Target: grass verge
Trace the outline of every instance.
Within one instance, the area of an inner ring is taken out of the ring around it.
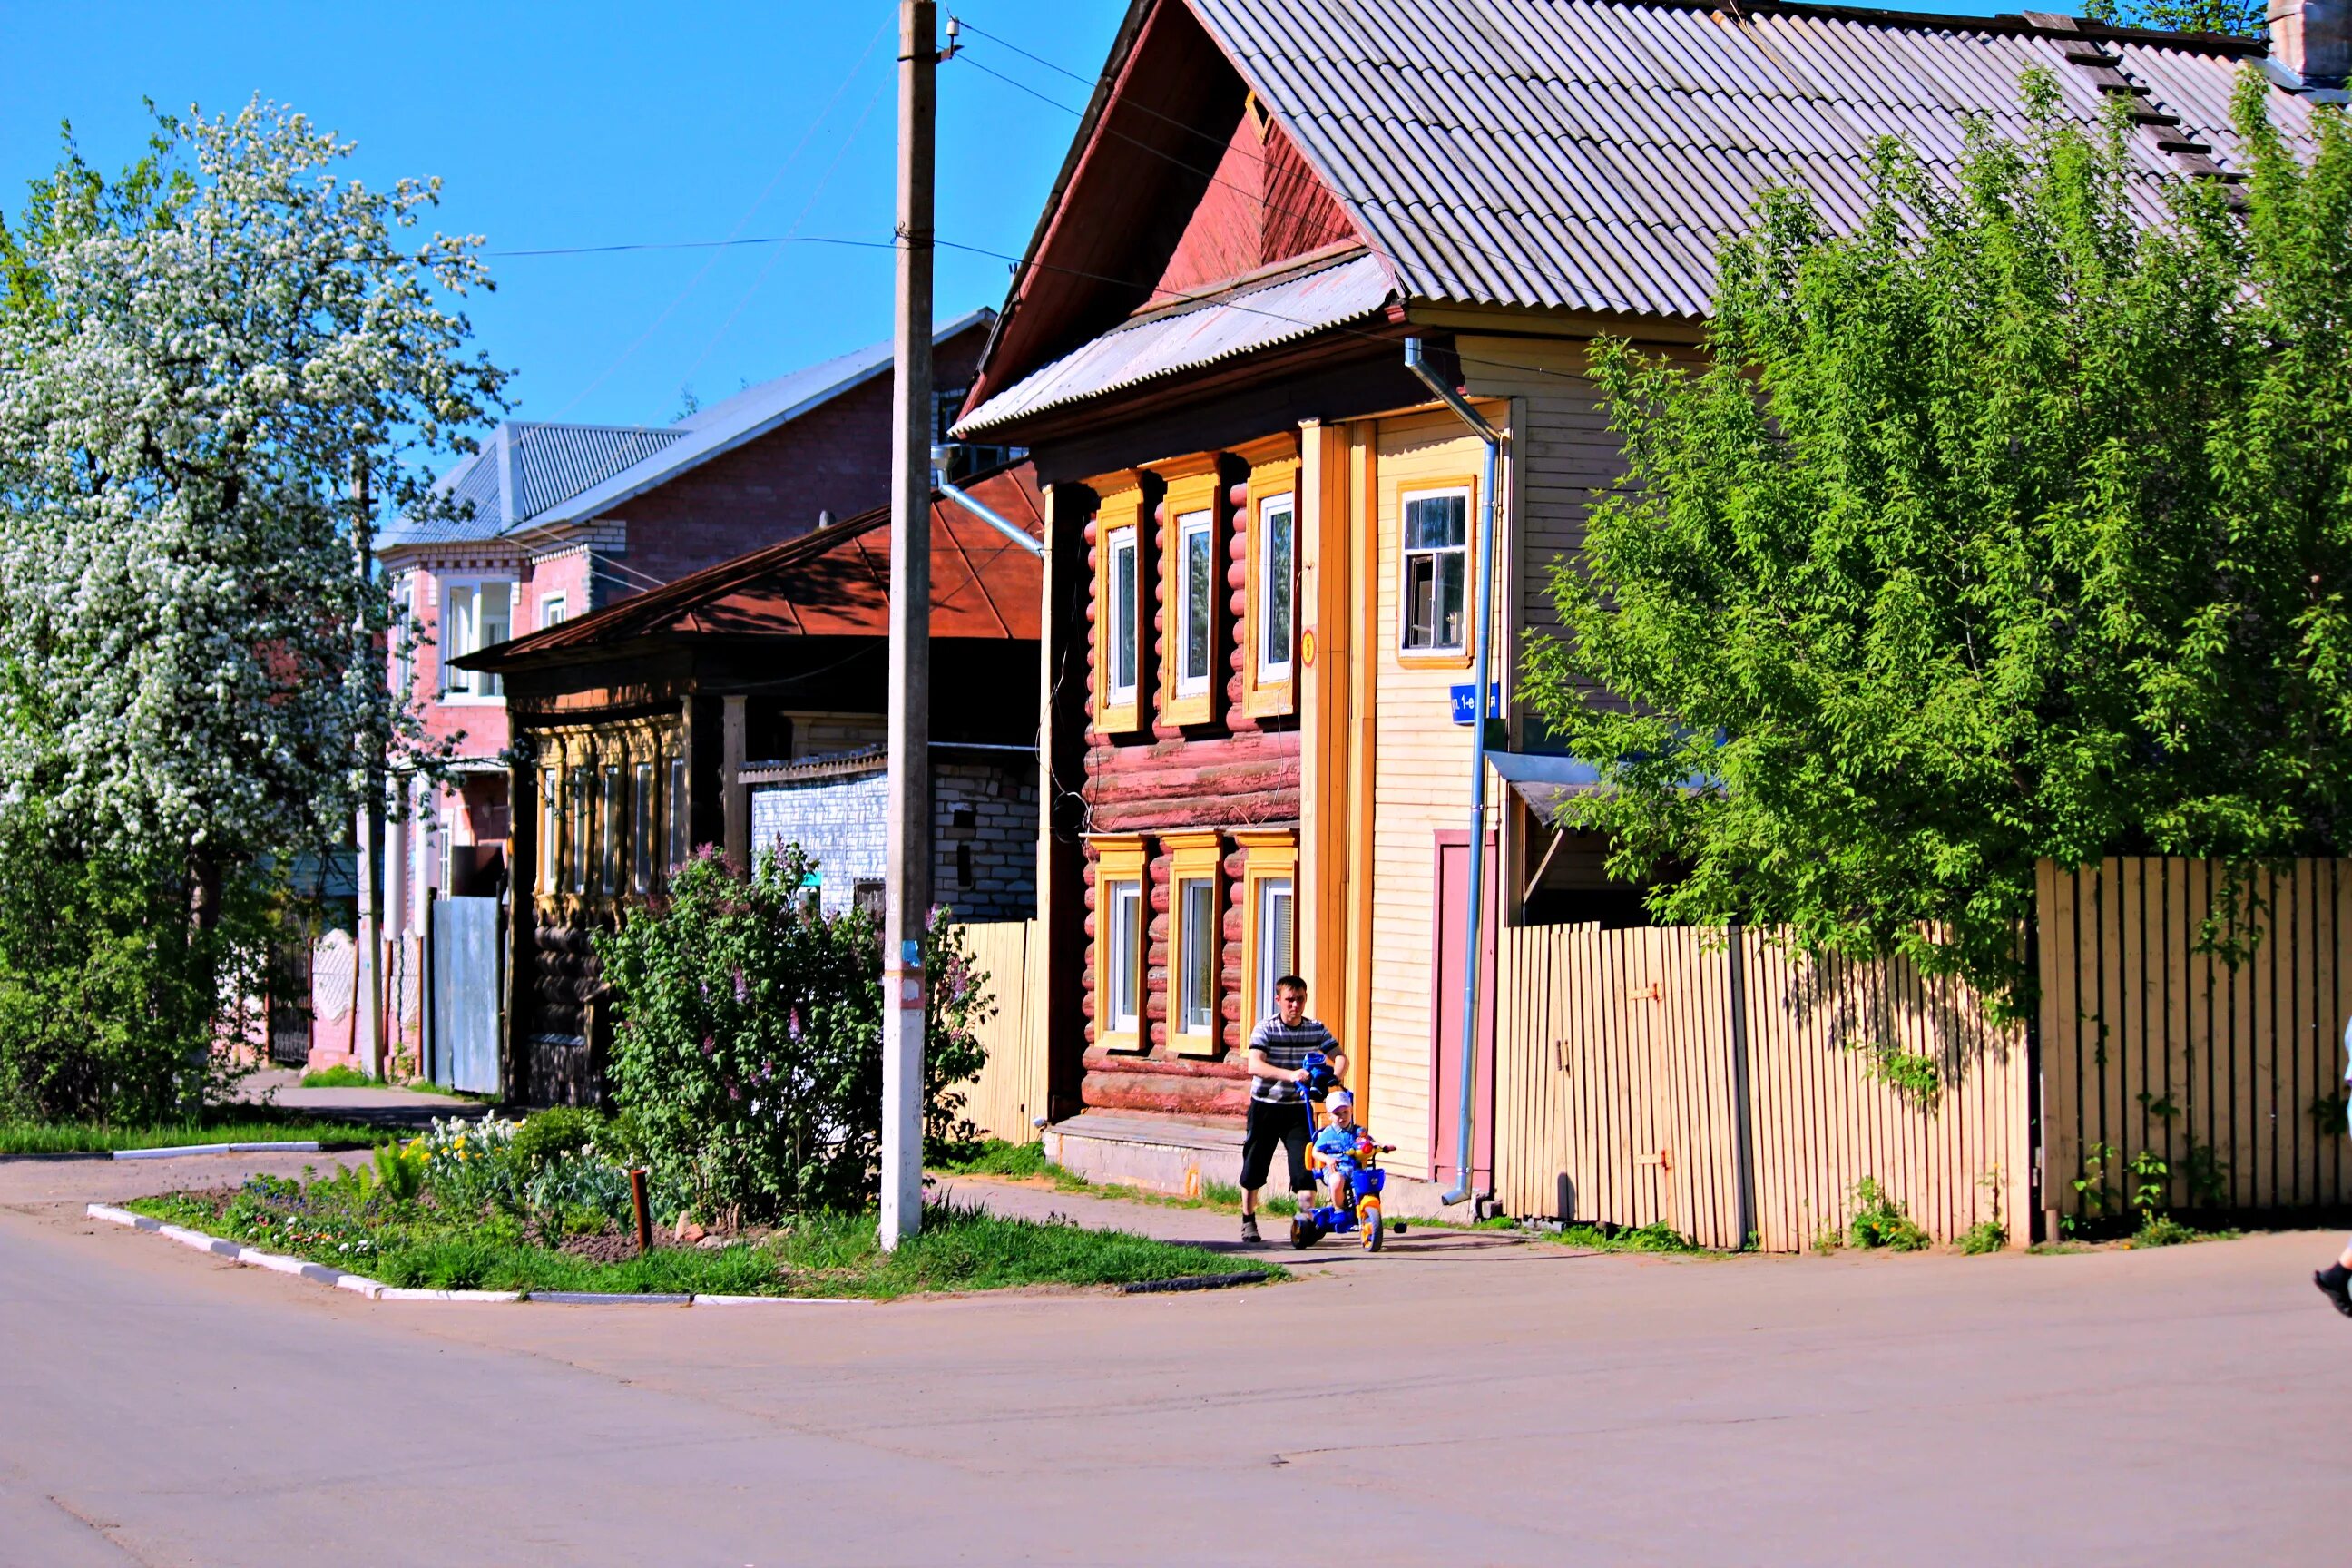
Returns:
[[[133,1212],[367,1275],[389,1285],[425,1289],[812,1296],[887,1300],[919,1293],[990,1290],[1034,1285],[1109,1286],[1213,1273],[1257,1272],[1269,1281],[1287,1277],[1284,1268],[1126,1233],[994,1216],[974,1205],[927,1205],[922,1230],[893,1253],[881,1250],[871,1214],[803,1215],[772,1237],[716,1248],[662,1247],[643,1257],[604,1261],[525,1240],[515,1226],[494,1218],[469,1226],[452,1223],[422,1205],[387,1208],[375,1223],[358,1226],[307,1221],[299,1203],[250,1202],[251,1194],[177,1193],[130,1202]]]
[[[299,1081],[299,1086],[305,1089],[370,1088],[382,1087],[377,1080],[360,1069],[346,1064],[336,1065],[306,1072]]]
[[[172,1122],[124,1126],[90,1123],[0,1121],[0,1155],[93,1153],[205,1143],[315,1141],[325,1149],[366,1148],[385,1136],[382,1131],[347,1122],[310,1120],[293,1115],[271,1115],[265,1108],[236,1107],[230,1113]]]

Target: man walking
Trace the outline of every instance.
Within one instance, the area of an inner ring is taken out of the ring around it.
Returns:
[[[1285,1152],[1293,1195],[1311,1194],[1314,1186],[1305,1154],[1312,1131],[1309,1099],[1319,1098],[1324,1087],[1344,1076],[1348,1060],[1325,1026],[1305,1016],[1307,985],[1301,977],[1286,974],[1275,983],[1276,1013],[1257,1025],[1249,1040],[1247,1067],[1251,1079],[1241,1174],[1243,1241],[1252,1243],[1261,1240],[1256,1220],[1259,1193],[1267,1177],[1277,1144]],[[1319,1051],[1327,1058],[1329,1076],[1311,1082],[1304,1065],[1307,1054]]]
[[[2334,1265],[2315,1274],[2314,1282],[2341,1313],[2352,1317],[2352,1242],[2348,1242]],[[2352,1095],[2352,1021],[2347,1021],[2344,1040],[2347,1058],[2345,1076],[2347,1095]]]

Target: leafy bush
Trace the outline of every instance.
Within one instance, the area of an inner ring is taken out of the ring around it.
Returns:
[[[1959,1239],[1959,1248],[1965,1255],[1977,1256],[1998,1252],[2005,1247],[2008,1239],[2005,1226],[1996,1220],[1984,1220],[1970,1227]]]
[[[378,1081],[365,1072],[347,1064],[337,1064],[327,1068],[306,1072],[299,1080],[299,1087],[306,1089],[364,1088],[376,1086]]]
[[[375,1146],[373,1163],[374,1181],[389,1199],[401,1203],[413,1203],[421,1194],[426,1172],[426,1162],[421,1152],[406,1147],[385,1143]]]
[[[814,862],[795,847],[764,855],[747,880],[708,850],[681,868],[666,903],[629,916],[618,931],[598,936],[595,945],[621,1012],[611,1063],[617,1100],[635,1123],[649,1167],[688,1193],[697,1213],[759,1220],[789,1210],[863,1206],[878,1186],[882,1099],[880,963],[875,926],[860,910],[829,918],[809,905],[801,889]],[[951,1084],[974,1075],[985,1058],[972,1027],[989,1014],[986,977],[975,970],[961,938],[936,910],[928,937],[927,1144],[943,1147],[972,1137]]]
[[[455,1117],[434,1120],[428,1131],[411,1141],[408,1148],[422,1155],[425,1166],[425,1184],[441,1207],[455,1215],[478,1215],[492,1209],[516,1210],[521,1206],[521,1179],[509,1152],[520,1125],[511,1121],[488,1116],[475,1121]]]
[[[1883,1247],[1901,1253],[1924,1249],[1930,1245],[1930,1237],[1872,1177],[1864,1177],[1853,1189],[1854,1210],[1849,1221],[1847,1236],[1855,1247],[1867,1249]]]
[[[510,1146],[511,1156],[526,1173],[538,1173],[558,1157],[575,1153],[600,1142],[605,1120],[593,1110],[560,1107],[535,1111],[529,1115],[516,1133]]]

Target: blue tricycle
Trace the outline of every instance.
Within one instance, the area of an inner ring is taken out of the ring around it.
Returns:
[[[1304,1207],[1292,1218],[1290,1238],[1293,1247],[1304,1249],[1328,1235],[1355,1235],[1368,1253],[1381,1250],[1386,1232],[1381,1198],[1386,1174],[1378,1165],[1379,1154],[1393,1152],[1394,1146],[1377,1144],[1360,1128],[1351,1149],[1335,1155],[1310,1152],[1310,1161],[1328,1166],[1335,1202]],[[1303,1063],[1311,1089],[1327,1089],[1333,1080],[1321,1053],[1308,1053]],[[1407,1227],[1400,1221],[1393,1227],[1402,1236]]]

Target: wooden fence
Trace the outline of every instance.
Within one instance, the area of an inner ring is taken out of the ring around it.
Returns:
[[[981,1132],[1014,1142],[1033,1142],[1039,1136],[1033,1121],[1046,1113],[1048,1082],[1044,998],[1044,937],[1038,922],[1032,921],[971,924],[961,928],[971,942],[976,966],[987,975],[995,1004],[995,1015],[978,1030],[988,1051],[986,1066],[967,1089],[966,1113]]]
[[[2225,872],[2205,861],[2115,858],[2072,873],[2043,865],[2039,888],[2046,1207],[2063,1215],[2110,1215],[2129,1209],[2143,1184],[2164,1208],[2274,1214],[2341,1208],[2352,1196],[2346,1156],[2343,1033],[2352,1005],[2352,866],[2336,859],[2301,860],[2285,872],[2257,874],[2230,921]]]
[[[1496,1195],[1507,1213],[1629,1226],[1663,1223],[1708,1247],[1798,1250],[1850,1215],[1855,1186],[1871,1178],[1934,1237],[1951,1239],[1987,1218],[2001,1221],[2014,1245],[2025,1238],[2031,1202],[2030,1080],[2024,1029],[1994,1029],[1961,986],[1924,979],[1906,962],[1813,963],[1763,932],[1550,926],[1504,931],[1498,954]]]

